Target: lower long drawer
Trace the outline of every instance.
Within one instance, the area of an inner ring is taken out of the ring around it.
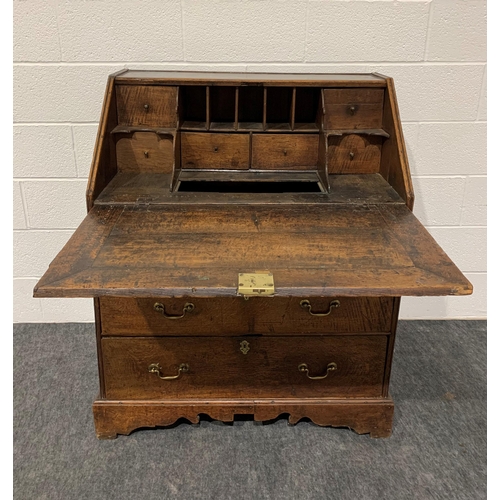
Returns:
[[[132,399],[212,398],[327,397],[381,397],[388,336],[384,335],[358,336],[228,337],[180,338],[176,337],[136,338],[102,338],[103,368],[106,398],[123,400]]]

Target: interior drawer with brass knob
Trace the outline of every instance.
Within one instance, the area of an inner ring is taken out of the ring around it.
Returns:
[[[190,398],[233,397],[245,398],[290,397],[330,397],[334,398],[377,397],[382,395],[387,339],[386,335],[356,336],[261,337],[173,338],[105,338],[102,342],[103,368],[106,398],[119,400],[184,398],[188,393]]]
[[[210,133],[181,132],[181,139],[182,149],[181,154],[182,168],[187,169],[249,169],[250,142],[249,134]]]
[[[116,98],[118,125],[124,125],[137,126],[141,125],[149,127],[177,128],[177,116],[178,86],[153,86],[131,85],[120,85],[116,87]]]
[[[331,174],[374,174],[380,172],[381,157],[383,137],[373,135],[361,134],[347,134],[345,135],[332,135],[328,137],[328,172]]]
[[[317,134],[253,134],[252,143],[252,168],[265,170],[268,169],[288,169],[313,170],[317,169],[319,142],[319,138]]]
[[[382,123],[384,92],[384,89],[324,89],[323,93],[324,97],[325,116],[324,119],[324,128],[328,130],[347,129],[377,129],[382,128]]]
[[[392,297],[343,297],[333,298],[315,297],[307,298],[253,297],[245,301],[243,297],[223,298],[190,298],[186,299],[101,297],[99,301],[101,317],[101,332],[103,336],[114,335],[125,336],[148,335],[204,335],[221,336],[247,334],[298,335],[306,333],[317,334],[340,334],[377,333],[390,332],[394,302]]]

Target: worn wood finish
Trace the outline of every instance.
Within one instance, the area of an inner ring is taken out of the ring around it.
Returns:
[[[101,115],[88,182],[86,193],[86,200],[87,210],[91,209],[96,199],[117,172],[116,162],[115,145],[109,133],[117,126],[116,99],[116,94],[114,82],[115,76],[110,74],[108,81],[102,108]]]
[[[201,414],[223,422],[232,422],[236,415],[253,415],[255,421],[271,421],[283,415],[289,415],[289,423],[294,424],[307,417],[319,426],[347,427],[360,434],[369,434],[373,438],[382,438],[391,436],[394,407],[392,398],[368,399],[316,399],[312,398],[302,399],[282,399],[274,398],[269,400],[263,399],[256,400],[244,399],[198,400],[194,399],[165,401],[151,400],[122,401],[104,400],[96,400],[93,406],[94,418],[97,437],[101,439],[114,439],[118,434],[129,435],[133,430],[143,427],[156,427],[173,425],[182,417],[194,424],[198,422]]]
[[[262,134],[253,134],[252,141],[252,163],[251,168],[258,169],[299,169],[303,170],[312,169],[316,170],[318,162],[318,135],[311,135],[299,134],[295,135],[287,134],[285,135],[273,134],[266,135]]]
[[[236,414],[250,414],[260,422],[288,413],[291,424],[305,417],[320,425],[345,426],[374,437],[390,436],[394,404],[388,395],[401,295],[470,295],[472,286],[411,212],[413,193],[393,80],[381,75],[314,75],[230,74],[125,70],[109,78],[87,192],[88,214],[34,289],[35,297],[94,297],[100,392],[94,407],[96,434],[101,438],[130,433],[135,428],[174,424],[181,417],[197,423],[200,414],[231,422]],[[238,273],[264,270],[274,273],[274,297],[238,297]],[[180,376],[166,381],[147,368],[157,362],[162,376]],[[298,366],[306,362],[313,381]],[[190,364],[188,371],[178,372],[181,362]],[[303,299],[309,300],[310,310],[300,306]],[[336,363],[335,371],[326,371],[329,363]]]
[[[134,132],[134,133],[117,138],[116,147],[117,168],[119,172],[160,174],[172,172],[174,160],[173,141],[173,136],[168,136],[160,135],[150,132]]]
[[[336,308],[326,317],[315,317],[299,305],[302,298],[258,297],[245,300],[241,297],[201,299],[192,300],[195,308],[181,319],[170,320],[153,309],[157,301],[163,304],[168,315],[182,315],[187,300],[182,298],[146,298],[142,299],[113,297],[101,297],[100,304],[102,319],[102,335],[132,336],[141,335],[207,335],[216,336],[250,334],[281,335],[368,333],[390,332],[392,321],[393,298],[387,297],[379,298],[321,297],[309,298],[313,312],[325,313],[329,311],[329,305],[332,300],[339,300],[340,306]]]
[[[203,205],[295,205],[354,204],[376,204],[395,203],[404,204],[404,202],[394,190],[379,174],[353,175],[328,175],[328,181],[331,186],[331,192],[327,194],[308,193],[307,195],[295,194],[285,194],[205,193],[192,193],[188,192],[170,193],[169,188],[170,176],[162,174],[126,174],[120,173],[114,178],[95,202],[100,205]],[[303,180],[303,173],[295,171],[285,172],[261,172],[254,170],[233,172],[225,171],[207,171],[199,168],[197,171],[183,171],[180,177],[190,180],[195,173],[199,175],[211,175],[218,180],[237,180],[240,175],[252,175],[255,182],[272,179],[293,180]],[[322,170],[317,171],[318,176],[323,172],[322,183],[326,184],[326,160]],[[311,176],[312,172],[305,172]]]
[[[249,135],[243,134],[208,133],[182,132],[181,137],[182,144],[181,153],[182,168],[190,169],[197,168],[228,169],[249,169],[250,142]]]
[[[331,129],[373,129],[382,128],[382,118],[384,95],[384,91],[380,89],[324,89],[324,104],[325,108],[324,127],[326,130]]]
[[[144,125],[155,127],[176,128],[178,124],[177,113],[178,91],[178,87],[174,86],[153,86],[131,85],[119,85],[116,87],[117,97],[117,103],[118,123],[121,125]]]
[[[387,80],[387,98],[384,103],[383,128],[390,134],[391,139],[384,142],[381,159],[381,168],[380,173],[394,188],[405,202],[410,210],[413,210],[414,198],[414,194],[410,171],[402,129],[393,79],[389,78]]]
[[[142,296],[233,296],[236,292],[237,273],[267,268],[274,273],[277,296],[337,296],[461,295],[472,293],[472,286],[432,238],[422,225],[404,205],[349,206],[333,205],[309,206],[306,218],[300,207],[280,206],[265,207],[241,205],[236,212],[231,206],[202,207],[181,209],[177,206],[95,207],[56,258],[35,289],[35,296],[60,296],[89,297],[105,295]]]
[[[180,72],[149,70],[129,70],[118,78],[118,84],[147,85],[165,84],[167,80],[170,84],[179,85],[207,85],[212,86],[221,85],[225,86],[232,85],[245,86],[249,84],[271,86],[315,86],[336,87],[386,87],[385,77],[375,74],[316,74],[312,75],[304,74],[243,73],[229,72],[194,72],[184,71]]]
[[[328,172],[334,174],[369,174],[378,173],[380,169],[382,143],[382,139],[378,136],[372,135],[351,134],[339,136],[329,136],[328,141]]]
[[[382,335],[366,336],[253,337],[218,337],[198,338],[194,337],[152,338],[103,338],[102,345],[106,398],[123,400],[140,398],[153,399],[182,398],[186,393],[193,397],[217,398],[222,397],[236,398],[291,397],[381,397],[388,336]],[[190,369],[174,380],[161,380],[157,374],[148,372],[148,367],[153,363],[160,363],[162,376],[175,376],[181,363],[187,363]],[[306,373],[299,371],[298,366],[306,362],[311,378],[327,375],[327,366],[333,362],[338,367],[321,380],[311,380]],[[242,341],[249,350],[245,355],[242,351]]]

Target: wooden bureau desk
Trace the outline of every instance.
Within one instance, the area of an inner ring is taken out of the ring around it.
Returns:
[[[166,426],[183,417],[196,423],[201,413],[222,421],[232,421],[237,414],[252,414],[256,420],[269,420],[288,413],[291,424],[306,416],[319,425],[344,426],[380,438],[391,435],[394,403],[389,395],[389,381],[401,296],[472,294],[471,285],[412,213],[413,192],[393,80],[380,75],[297,75],[177,73],[127,70],[109,77],[87,192],[88,215],[35,287],[35,297],[94,297],[100,392],[93,406],[97,437],[110,438],[143,427]]]

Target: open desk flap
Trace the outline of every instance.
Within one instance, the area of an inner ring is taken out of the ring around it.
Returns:
[[[160,296],[236,296],[239,273],[266,269],[274,274],[275,296],[396,296],[463,295],[472,293],[472,286],[406,206],[398,204],[348,206],[339,204],[305,207],[267,206],[95,206],[56,258],[34,289],[34,297],[93,297],[106,295],[143,297]]]

